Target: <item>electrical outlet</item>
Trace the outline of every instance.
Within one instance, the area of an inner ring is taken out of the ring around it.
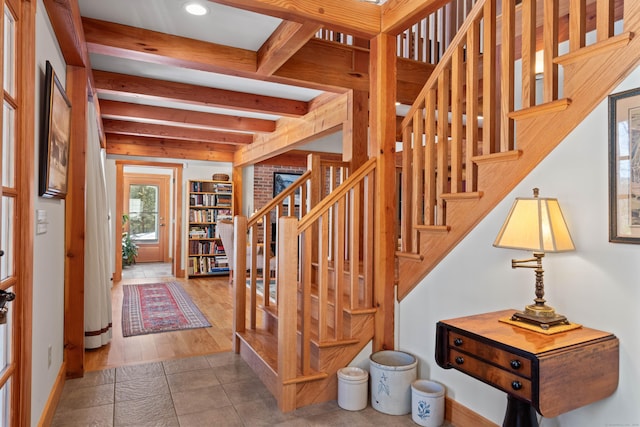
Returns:
[[[48,369],[51,365],[52,361],[52,347],[50,344],[48,347]]]

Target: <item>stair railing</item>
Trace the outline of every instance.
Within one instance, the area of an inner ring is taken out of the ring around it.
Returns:
[[[452,0],[431,11],[423,18],[399,34],[398,33],[396,51],[398,57],[409,59],[431,64],[437,64],[455,35],[474,5],[479,0]],[[353,46],[368,47],[368,41],[340,32],[323,28],[314,35],[318,39]]]
[[[405,58],[432,64],[437,64],[473,7],[478,0],[453,0],[433,11],[416,23],[408,28],[397,36],[397,52],[399,57]]]
[[[267,309],[278,301],[279,289],[277,282],[277,259],[279,240],[272,240],[278,233],[278,219],[284,216],[302,219],[309,210],[332,191],[348,177],[349,170],[348,163],[323,159],[319,154],[309,154],[308,159],[308,169],[300,177],[251,216],[248,220],[242,217],[240,224],[241,229],[235,231],[235,260],[243,260],[247,265],[236,267],[247,270],[246,280],[249,293],[249,327],[256,330],[258,319],[258,303],[262,304],[263,308]],[[262,283],[262,298],[258,298],[258,283]],[[271,282],[274,282],[275,293],[270,293]],[[235,277],[241,280],[246,276],[237,273]]]
[[[477,176],[477,164],[489,158],[518,156],[514,138],[514,118],[525,115],[533,109],[552,111],[567,108],[570,99],[559,99],[559,62],[585,46],[590,16],[595,12],[597,41],[605,41],[613,36],[615,0],[597,0],[587,5],[585,1],[544,0],[541,20],[537,19],[536,0],[479,0],[473,7],[402,122],[402,155],[400,251],[405,254],[419,254],[419,230],[448,230],[446,199],[479,197],[483,194],[478,189],[482,178]],[[558,33],[560,8],[571,17],[568,37],[569,53],[559,58],[558,53],[561,40]],[[543,75],[536,74],[536,46],[542,46]],[[519,111],[514,108],[516,93],[522,100]],[[516,28],[520,29],[521,43],[516,50]],[[515,68],[521,68],[521,80],[516,83]]]
[[[373,213],[376,159],[371,159],[363,165],[343,183],[311,210],[300,220],[290,217],[280,217],[278,240],[285,243],[278,248],[279,265],[278,280],[281,296],[278,302],[278,359],[296,360],[297,373],[303,376],[312,374],[311,341],[315,340],[320,344],[345,340],[343,322],[344,310],[370,309],[373,303],[372,296],[374,267],[373,262]],[[283,377],[284,381],[293,379]]]

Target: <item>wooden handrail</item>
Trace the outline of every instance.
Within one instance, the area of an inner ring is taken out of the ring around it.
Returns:
[[[311,176],[311,171],[307,170],[294,182],[256,212],[252,214],[248,221],[248,227],[255,225],[266,215],[277,206],[280,204],[288,197],[294,196],[297,189],[303,185]]]
[[[344,196],[347,192],[351,190],[353,183],[360,181],[375,168],[376,163],[376,159],[372,158],[365,163],[339,187],[328,197],[324,199],[317,205],[309,211],[299,223],[298,227],[299,231],[306,229],[312,223],[318,220],[318,219],[331,205],[335,204],[338,199]]]

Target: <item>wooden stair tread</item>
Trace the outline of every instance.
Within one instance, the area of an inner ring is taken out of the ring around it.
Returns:
[[[422,254],[412,252],[404,251],[396,251],[395,254],[397,257],[415,261],[419,262],[423,261],[424,258]]]
[[[512,151],[503,152],[477,156],[472,157],[472,161],[477,164],[481,164],[499,162],[505,162],[517,160],[522,154],[522,150],[510,150]]]
[[[449,225],[430,225],[418,224],[420,225],[415,225],[414,228],[419,231],[426,232],[449,232],[451,228]]]
[[[270,369],[276,376],[278,371],[278,365],[277,356],[278,352],[277,345],[277,337],[264,329],[256,329],[254,330],[248,329],[243,332],[238,333],[239,338],[243,340],[247,346],[251,348]],[[312,369],[310,373],[303,374],[298,367],[296,377],[286,382],[288,384],[293,384],[307,381],[311,381],[325,378],[329,375],[324,372],[317,371]]]
[[[249,329],[237,333],[238,337],[244,341],[269,367],[273,372],[276,375],[278,370],[277,356],[278,352],[277,347],[277,339],[274,335],[263,329]]]
[[[553,112],[557,112],[562,111],[568,108],[571,103],[571,99],[567,98],[563,98],[555,101],[549,102],[509,113],[509,117],[516,120],[520,119],[524,119],[536,116]]]
[[[482,190],[477,192],[471,192],[449,193],[445,193],[441,194],[441,198],[447,201],[458,200],[475,200],[481,198],[483,194]]]
[[[616,49],[626,46],[634,36],[634,32],[626,32],[607,39],[608,40],[601,41],[591,45],[583,47],[575,51],[560,56],[554,59],[555,63],[565,66],[571,63],[604,53],[609,50]]]

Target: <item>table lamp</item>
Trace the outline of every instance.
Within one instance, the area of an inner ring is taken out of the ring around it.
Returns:
[[[545,330],[552,326],[570,324],[565,316],[556,313],[553,308],[545,305],[542,260],[546,252],[562,252],[574,250],[575,248],[557,200],[553,198],[538,198],[539,188],[533,188],[533,198],[517,198],[512,207],[493,245],[496,247],[527,250],[533,251],[533,258],[518,260],[512,259],[512,268],[535,268],[535,296],[534,303],[525,307],[524,311],[515,313],[511,320],[536,325]]]

